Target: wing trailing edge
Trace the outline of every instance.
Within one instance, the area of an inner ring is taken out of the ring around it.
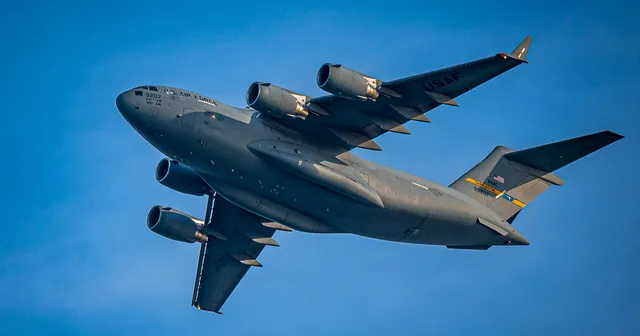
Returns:
[[[402,124],[394,120],[389,119],[379,118],[375,116],[369,116],[369,117],[375,125],[386,131],[391,132],[402,134],[411,134],[411,132]]]
[[[263,222],[262,225],[268,228],[274,229],[276,230],[288,232],[292,232],[293,230],[289,227],[275,222],[269,221],[267,222]]]
[[[425,93],[429,96],[435,101],[440,104],[448,105],[453,106],[460,106],[455,100],[447,96],[435,92],[431,92],[425,89]]]
[[[394,104],[389,104],[389,108],[390,107],[399,114],[403,117],[408,120],[413,120],[415,121],[431,123],[431,120],[423,113],[413,108],[393,105]]]
[[[259,244],[277,247],[280,247],[280,244],[271,237],[255,237],[257,238],[252,238],[252,242],[253,241]]]
[[[412,119],[412,120],[421,122],[430,123],[432,122],[425,114],[421,114],[413,118]]]
[[[381,151],[382,149],[374,140],[362,134],[334,129],[330,129],[334,134],[348,145],[355,147],[372,150]]]
[[[244,254],[233,254],[232,257],[243,264],[251,266],[259,267],[263,267],[263,266],[259,261],[252,257]]]

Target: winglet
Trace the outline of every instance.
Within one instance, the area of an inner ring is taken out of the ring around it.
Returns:
[[[523,61],[527,64],[526,58],[529,51],[532,40],[532,36],[530,35],[529,35],[519,44],[509,56],[513,56],[512,57]]]

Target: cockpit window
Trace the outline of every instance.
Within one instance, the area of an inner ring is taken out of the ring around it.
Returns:
[[[143,95],[142,91],[136,90],[135,93],[136,96],[142,96]]]
[[[154,86],[150,86],[149,89],[152,91],[154,91],[158,92],[158,89],[155,87]]]

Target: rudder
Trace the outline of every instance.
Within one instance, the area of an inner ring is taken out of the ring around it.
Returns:
[[[518,151],[502,146],[498,146],[483,160],[465,174],[452,183],[450,187],[470,196],[491,209],[497,214],[511,223],[520,211],[530,202],[552,185],[561,185],[565,182],[552,172],[562,167],[604,147],[624,137],[609,130],[593,134]]]

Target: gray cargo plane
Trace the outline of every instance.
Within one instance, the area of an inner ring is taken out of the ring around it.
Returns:
[[[615,133],[606,131],[528,149],[516,151],[499,145],[483,160],[448,187],[359,158],[349,151],[355,147],[381,151],[374,138],[386,132],[410,134],[403,124],[409,121],[431,122],[424,114],[441,104],[458,106],[454,98],[525,62],[531,41],[530,35],[512,53],[504,53],[439,70],[391,81],[383,81],[337,64],[323,64],[317,74],[317,85],[331,95],[314,98],[266,83],[253,82],[246,93],[247,108],[237,108],[188,90],[162,86],[140,86],[120,94],[116,100],[117,108],[132,127],[168,158],[160,160],[155,172],[157,181],[174,190],[196,196],[209,196],[204,221],[170,207],[155,206],[148,212],[147,225],[150,230],[172,240],[201,244],[192,303],[198,309],[220,313],[220,309],[251,266],[262,266],[256,259],[265,246],[280,246],[272,237],[276,230],[318,233],[345,233],[398,242],[444,246],[456,249],[485,250],[493,246],[529,245],[529,241],[511,225],[523,208],[550,186],[564,183],[552,172],[623,137]]]

